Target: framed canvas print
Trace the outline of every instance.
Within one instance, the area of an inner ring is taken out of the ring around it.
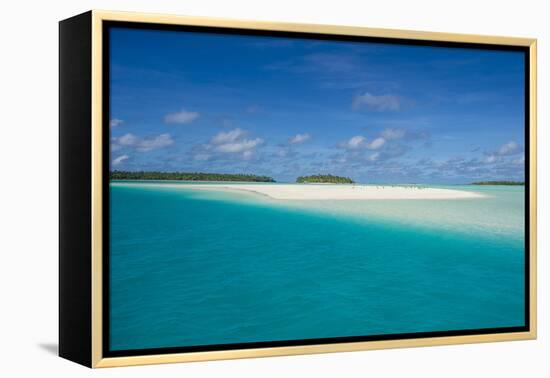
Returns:
[[[98,367],[479,342],[533,339],[536,335],[536,217],[536,41],[531,39],[479,36],[318,25],[277,23],[92,11],[60,22],[60,356],[90,367]]]

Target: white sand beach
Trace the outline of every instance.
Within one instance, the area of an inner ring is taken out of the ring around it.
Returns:
[[[482,194],[468,191],[436,188],[427,188],[411,186],[342,185],[320,184],[284,184],[272,185],[250,184],[216,184],[212,185],[196,184],[191,184],[184,187],[202,190],[227,190],[246,191],[264,195],[274,199],[287,200],[374,200],[449,199],[479,198],[484,197]]]

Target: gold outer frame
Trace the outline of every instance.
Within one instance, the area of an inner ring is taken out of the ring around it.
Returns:
[[[92,334],[92,367],[112,367],[136,365],[215,360],[322,353],[410,347],[536,339],[536,282],[536,234],[537,209],[536,120],[537,93],[536,84],[536,55],[537,39],[414,31],[328,25],[267,22],[243,20],[105,11],[93,10],[92,15],[92,177]],[[529,112],[530,128],[530,167],[530,217],[529,254],[530,290],[529,294],[530,312],[530,330],[525,332],[436,337],[409,339],[295,346],[183,353],[104,358],[102,347],[102,250],[102,184],[102,82],[102,21],[119,21],[164,24],[219,27],[275,31],[302,32],[313,33],[435,41],[521,46],[529,48],[530,64],[529,70],[530,96]]]

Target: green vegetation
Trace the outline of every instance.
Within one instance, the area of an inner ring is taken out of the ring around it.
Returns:
[[[347,177],[334,176],[329,174],[325,175],[318,174],[318,175],[305,176],[301,176],[296,179],[296,183],[336,183],[343,184],[341,183],[350,184],[354,183],[354,181]]]
[[[266,176],[260,176],[248,174],[231,174],[209,173],[191,172],[193,173],[179,172],[142,171],[120,171],[117,170],[110,172],[110,180],[174,180],[197,181],[227,181],[250,182],[276,182],[273,178]]]
[[[475,182],[471,184],[474,185],[509,185],[522,186],[526,184],[524,182],[514,181],[482,181],[478,182]]]

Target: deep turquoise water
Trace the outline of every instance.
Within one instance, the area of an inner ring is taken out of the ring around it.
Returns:
[[[257,195],[186,189],[184,185],[153,185],[134,183],[111,183],[110,302],[110,348],[116,350],[367,335],[522,326],[524,322],[524,281],[523,188],[503,187],[463,188],[486,193],[487,198],[462,200],[370,201],[275,201]]]

